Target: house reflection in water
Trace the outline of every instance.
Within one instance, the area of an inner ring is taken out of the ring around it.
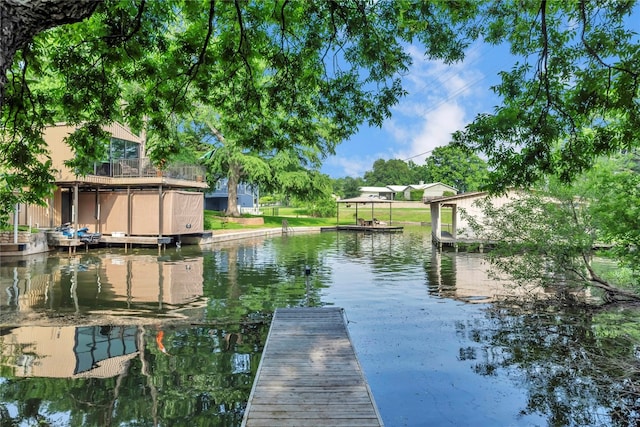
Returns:
[[[116,376],[124,372],[130,360],[138,355],[138,334],[143,332],[136,326],[85,326],[81,327],[67,326],[59,327],[28,326],[12,328],[0,328],[0,338],[2,359],[1,364],[10,369],[15,377],[34,377],[79,378],[83,377],[104,378]]]
[[[141,254],[127,255],[104,253],[69,258],[61,257],[52,257],[24,263],[0,263],[0,311],[5,314],[9,311],[22,314],[47,310],[81,313],[125,315],[142,311],[149,313],[180,316],[179,309],[201,307],[203,291],[203,257],[196,257],[174,261],[159,259],[155,256]]]
[[[484,303],[491,302],[509,295],[513,295],[516,290],[506,281],[494,280],[489,277],[489,264],[482,254],[465,253],[464,256],[458,256],[457,252],[452,252],[433,250],[431,254],[430,265],[427,270],[430,294],[445,298],[449,298],[471,303]]]
[[[139,356],[146,326],[167,320],[184,318],[204,310],[203,285],[203,257],[196,257],[173,260],[145,254],[127,255],[123,253],[93,253],[71,257],[34,257],[26,260],[12,261],[1,259],[0,267],[0,325],[0,365],[17,376],[72,378],[91,377],[97,378],[110,377],[121,374],[128,366],[129,360]],[[72,320],[75,316],[86,317],[87,321],[80,320],[80,326]],[[133,317],[137,325],[126,325]]]
[[[115,299],[125,300],[129,306],[139,303],[157,303],[157,308],[162,309],[167,304],[173,306],[183,305],[203,295],[203,257],[198,257],[178,262],[159,262],[156,256],[111,256],[103,259],[100,269],[102,288],[107,284]]]
[[[508,300],[526,300],[555,298],[558,292],[563,292],[563,287],[542,287],[533,282],[527,285],[523,284],[517,284],[505,279],[495,278],[496,272],[490,273],[491,265],[482,253],[466,253],[459,257],[457,252],[432,250],[431,256],[427,270],[429,293],[435,296],[453,299],[470,303],[487,303]],[[592,298],[589,289],[578,289],[571,293],[576,297],[587,299]]]

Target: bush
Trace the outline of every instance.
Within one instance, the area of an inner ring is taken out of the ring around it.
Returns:
[[[335,201],[332,197],[316,201],[313,205],[309,207],[310,213],[311,216],[324,218],[336,216],[337,212],[337,206]]]
[[[422,201],[424,190],[414,190],[410,191],[410,200],[413,201]]]

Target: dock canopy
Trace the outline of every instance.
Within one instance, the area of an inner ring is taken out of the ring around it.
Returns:
[[[389,225],[392,221],[392,205],[394,202],[394,200],[383,199],[374,197],[354,197],[356,198],[341,199],[337,200],[337,222],[339,217],[339,210],[340,204],[355,205],[356,212],[355,219],[355,223],[358,224],[358,211],[359,205],[364,205],[371,204],[371,218],[374,219],[374,204],[387,204],[389,207]]]

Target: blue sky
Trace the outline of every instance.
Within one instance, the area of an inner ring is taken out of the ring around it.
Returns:
[[[413,64],[402,80],[408,93],[392,110],[392,117],[386,120],[381,128],[363,126],[357,134],[337,147],[335,156],[326,158],[321,171],[335,178],[348,176],[361,177],[371,168],[376,159],[410,159],[417,164],[423,164],[430,151],[439,146],[447,145],[451,139],[451,134],[472,121],[479,112],[492,112],[500,100],[489,88],[499,82],[498,72],[511,68],[515,61],[507,49],[478,42],[469,48],[464,62],[451,65],[424,59],[423,51],[414,45],[407,48],[413,59]]]

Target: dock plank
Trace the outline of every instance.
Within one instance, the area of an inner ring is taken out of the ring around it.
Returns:
[[[247,427],[258,426],[382,426],[383,424],[349,336],[342,309],[333,307],[317,308],[297,308],[277,309],[275,313],[242,424]]]

